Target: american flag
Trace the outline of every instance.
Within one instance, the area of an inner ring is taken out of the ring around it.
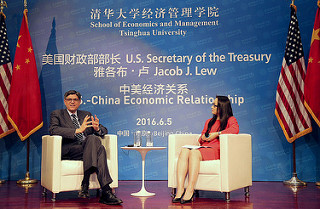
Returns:
[[[304,81],[306,74],[306,70],[303,50],[295,8],[291,7],[291,18],[287,38],[285,53],[282,64],[281,73],[279,79],[277,88],[275,113],[286,138],[288,142],[292,142],[296,139],[312,131],[310,117],[303,103],[304,101]]]
[[[9,96],[11,82],[12,74],[12,67],[8,43],[6,26],[5,22],[5,18],[2,13],[1,15],[0,13],[0,75],[1,73],[0,82],[0,134],[0,138],[1,138],[13,132],[14,132],[14,130],[10,122],[8,121],[7,117],[8,109],[8,105],[7,101]]]

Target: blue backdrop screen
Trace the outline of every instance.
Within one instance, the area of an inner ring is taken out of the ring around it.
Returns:
[[[227,0],[205,1],[201,0],[185,1],[103,1],[64,1],[36,0],[28,2],[30,31],[36,56],[43,102],[44,127],[31,137],[31,174],[40,179],[41,135],[48,133],[48,124],[50,112],[63,106],[63,93],[73,88],[83,95],[81,108],[97,115],[101,123],[107,127],[110,133],[118,136],[119,180],[141,180],[141,160],[138,152],[122,150],[120,147],[133,143],[133,133],[138,130],[142,132],[144,146],[146,131],[151,131],[154,141],[154,146],[167,146],[168,135],[174,133],[201,133],[206,119],[212,118],[211,107],[216,95],[227,95],[231,101],[234,115],[237,119],[240,126],[240,133],[248,133],[252,135],[253,148],[253,180],[266,181],[286,180],[291,177],[292,167],[292,146],[286,140],[274,114],[276,89],[281,68],[290,16],[290,1],[233,1]],[[298,172],[301,178],[307,181],[315,181],[319,175],[319,133],[319,128],[313,124],[315,130],[310,134],[297,140],[297,158]],[[0,160],[1,168],[0,177],[10,179],[18,179],[23,177],[25,160],[25,148],[14,133],[0,141]],[[316,8],[316,2],[309,0],[297,5],[302,40],[307,58]],[[167,149],[148,153],[146,163],[146,180],[167,180]],[[10,1],[7,7],[7,24],[12,60],[22,15],[22,6],[19,1]]]

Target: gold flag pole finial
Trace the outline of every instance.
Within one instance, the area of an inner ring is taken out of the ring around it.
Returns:
[[[6,18],[5,14],[3,12],[4,7],[7,7],[7,5],[6,1],[1,0],[0,5],[0,15],[1,13],[4,17],[5,18]]]
[[[24,0],[24,9],[27,9],[27,0]]]
[[[292,0],[292,2],[290,6],[291,8],[292,6],[295,10],[295,12],[297,12],[297,8],[295,4],[294,5],[295,0]]]
[[[317,5],[320,9],[320,0],[318,0]]]

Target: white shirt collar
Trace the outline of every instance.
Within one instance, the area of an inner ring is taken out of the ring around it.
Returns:
[[[78,119],[77,112],[77,110],[75,113],[71,113],[67,108],[67,111],[70,117],[72,118],[72,116],[70,115],[75,114]]]

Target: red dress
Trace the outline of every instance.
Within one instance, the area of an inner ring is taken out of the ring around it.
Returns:
[[[211,119],[208,119],[206,122],[200,138],[198,140],[201,146],[208,146],[211,148],[200,148],[199,151],[200,151],[202,156],[202,160],[215,160],[220,159],[220,142],[218,137],[210,141],[202,141],[201,139],[202,135],[204,135],[207,129],[208,125],[208,124]],[[233,116],[228,119],[228,121],[227,125],[225,129],[221,131],[221,134],[238,134],[239,132],[239,126],[237,121],[235,117]],[[218,131],[220,126],[220,121],[216,120],[210,131],[210,133]]]

